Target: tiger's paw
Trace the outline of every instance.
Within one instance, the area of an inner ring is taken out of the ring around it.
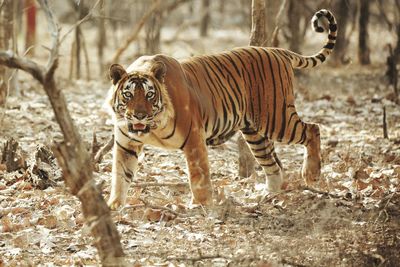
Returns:
[[[107,204],[111,210],[117,210],[124,206],[125,205],[125,201],[120,198],[116,197],[110,197],[110,198],[107,203]]]
[[[315,159],[311,157],[307,157],[304,162],[302,169],[302,176],[305,181],[306,185],[309,185],[314,183],[319,180],[320,175],[321,171],[321,162],[319,159]]]
[[[282,173],[281,172],[277,173],[279,174],[267,175],[267,187],[268,191],[272,193],[274,192],[278,192],[282,189],[283,181]]]

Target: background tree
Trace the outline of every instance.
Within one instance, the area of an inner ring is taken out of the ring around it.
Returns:
[[[370,0],[360,0],[359,24],[359,28],[358,49],[358,57],[360,64],[364,65],[371,64],[370,59],[369,38],[368,26],[369,24],[369,14]]]
[[[25,44],[25,50],[29,55],[33,56],[34,54],[35,49],[34,45],[36,44],[36,11],[37,13],[36,6],[36,2],[33,0],[25,0],[24,5],[25,3],[26,23]]]
[[[145,30],[146,34],[145,41],[145,49],[146,49],[145,53],[150,55],[152,54],[159,53],[160,51],[160,47],[161,29],[163,22],[163,14],[161,9],[160,8],[160,1],[158,0],[153,0],[152,3],[157,6],[156,7],[153,12],[149,19],[145,24]]]
[[[0,5],[0,49],[5,50],[14,50],[13,39],[14,26],[14,22],[13,18],[15,1],[11,0],[3,0]],[[6,68],[4,66],[0,66],[0,105],[3,105],[5,103],[8,92],[8,85],[10,77],[10,71]]]
[[[252,13],[251,17],[252,19],[252,23],[250,39],[249,46],[262,46],[266,40],[265,13],[265,9],[266,5],[265,0],[252,0]],[[254,171],[255,165],[256,167],[256,162],[252,153],[242,135],[239,135],[237,143],[238,144],[239,162],[239,176],[244,177],[249,177]]]
[[[210,0],[202,0],[201,3],[201,13],[200,13],[202,17],[201,16],[200,29],[200,36],[203,37],[207,36],[209,26],[210,18]],[[223,2],[221,5],[223,6]]]

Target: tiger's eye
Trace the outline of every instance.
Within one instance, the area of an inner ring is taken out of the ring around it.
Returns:
[[[148,92],[146,95],[147,98],[150,99],[154,98],[155,94],[154,92]]]
[[[124,92],[123,91],[122,96],[127,99],[131,99],[133,97],[132,93],[128,91],[129,92]]]

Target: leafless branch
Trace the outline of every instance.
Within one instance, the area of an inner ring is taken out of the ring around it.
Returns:
[[[30,74],[38,81],[39,81],[42,85],[44,81],[44,77],[45,69],[41,66],[39,65],[35,62],[29,59],[23,58],[16,55],[11,51],[0,51],[0,64],[6,66],[10,68],[14,68],[22,70],[29,73]]]
[[[69,29],[67,31],[60,39],[60,43],[63,43],[67,36],[74,30],[82,24],[87,21],[94,17],[94,15],[93,14],[96,9],[97,6],[100,2],[100,0],[97,0],[96,2],[90,10],[88,14],[80,20],[78,21]]]
[[[104,145],[99,149],[94,157],[93,161],[96,165],[96,163],[100,163],[105,154],[107,154],[112,148],[114,144],[114,135],[112,135],[112,137],[108,140],[106,144]]]

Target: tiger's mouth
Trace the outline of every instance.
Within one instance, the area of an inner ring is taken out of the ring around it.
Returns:
[[[128,131],[131,133],[139,134],[144,133],[148,133],[150,131],[150,127],[151,126],[140,123],[128,123]]]

